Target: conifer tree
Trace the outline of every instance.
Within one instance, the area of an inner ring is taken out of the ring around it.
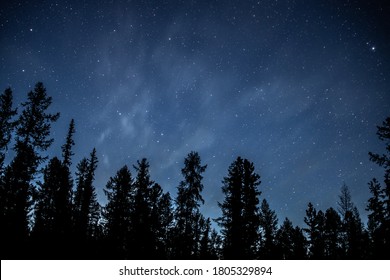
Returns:
[[[276,236],[278,220],[275,211],[271,210],[269,205],[266,199],[263,199],[261,205],[259,215],[260,220],[261,236],[260,253],[260,257],[264,259],[274,259],[277,257],[276,242],[275,240]]]
[[[73,137],[74,131],[74,121],[72,119],[66,140],[66,142],[62,147],[66,152],[62,161],[56,157],[52,158],[44,170],[43,175],[43,182],[38,184],[35,208],[35,213],[33,230],[32,234],[37,246],[46,247],[47,254],[66,254],[70,249],[70,237],[72,233],[72,196],[73,180],[69,168],[71,164],[71,157],[73,154],[71,149],[74,144]],[[38,243],[44,243],[47,246],[43,246]]]
[[[383,190],[379,182],[374,178],[373,178],[369,184],[370,193],[373,196],[369,198],[366,210],[369,211],[368,217],[368,221],[367,225],[370,238],[371,242],[371,253],[373,258],[377,258],[383,256],[383,248],[386,248],[386,241],[387,239],[384,226],[386,221],[385,220],[385,210],[383,198]]]
[[[29,220],[33,202],[32,198],[35,192],[33,181],[34,177],[37,173],[39,166],[47,157],[40,154],[48,149],[54,140],[50,136],[50,132],[51,124],[59,118],[59,113],[54,114],[46,113],[52,102],[52,98],[46,94],[46,90],[42,83],[38,82],[33,91],[28,92],[28,100],[22,104],[23,110],[17,122],[16,131],[16,139],[14,147],[16,156],[4,172],[3,182],[6,189],[5,192],[7,197],[6,208],[3,215],[4,221],[4,234],[9,245],[11,240],[22,247],[20,250],[25,250],[25,242],[29,233]],[[12,247],[12,251],[18,250]]]
[[[164,193],[160,185],[156,183],[152,187],[150,192],[151,222],[151,227],[153,235],[153,241],[154,245],[151,253],[153,258],[158,259],[165,259],[169,257],[171,253],[171,233],[173,226],[173,214],[172,203],[171,198],[169,193]]]
[[[13,96],[11,88],[7,88],[0,96],[0,225],[4,228],[12,222],[12,218],[10,214],[12,212],[13,204],[13,193],[9,186],[11,178],[9,176],[11,171],[10,171],[9,167],[7,172],[9,177],[5,179],[4,174],[5,170],[3,165],[6,154],[8,150],[8,146],[11,140],[12,134],[15,128],[16,123],[13,119],[17,113],[17,109],[13,109]]]
[[[3,169],[3,165],[5,154],[8,150],[8,146],[11,140],[12,134],[17,123],[17,122],[13,120],[17,113],[17,109],[13,109],[13,96],[11,88],[7,88],[0,96],[0,171],[4,170]]]
[[[58,158],[54,157],[50,161],[48,165],[44,170],[43,175],[43,182],[39,183],[39,187],[37,191],[37,198],[35,206],[35,214],[33,230],[32,232],[36,248],[42,255],[42,257],[51,258],[60,256],[66,253],[68,246],[68,242],[71,232],[71,186],[67,185],[68,177],[68,170]],[[42,254],[47,254],[46,256]]]
[[[174,239],[173,237],[174,227],[174,212],[172,199],[169,192],[167,192],[162,194],[158,202],[158,215],[160,224],[159,229],[157,233],[158,247],[157,254],[162,256],[164,258],[170,258],[174,257],[174,247],[173,243]]]
[[[287,218],[286,217],[279,229],[278,229],[276,237],[276,241],[278,253],[278,258],[283,259],[294,259],[295,254],[294,251],[293,245],[294,239],[294,228],[291,221]]]
[[[131,228],[130,233],[131,247],[131,251],[128,252],[130,258],[145,259],[153,258],[153,255],[155,247],[155,236],[152,228],[151,209],[150,201],[151,189],[154,183],[150,178],[149,168],[149,164],[145,157],[141,161],[137,161],[137,165],[134,167],[137,173],[134,183],[134,201],[133,210],[131,214]]]
[[[341,234],[342,246],[344,258],[351,259],[358,259],[362,257],[363,249],[363,242],[364,236],[363,227],[358,210],[352,201],[351,195],[348,186],[344,183],[341,188],[341,192],[339,196],[338,209],[341,217],[342,225]]]
[[[293,244],[294,258],[300,260],[306,259],[307,257],[307,241],[303,233],[303,230],[298,226],[296,226],[294,230],[293,239]]]
[[[223,238],[223,258],[228,259],[253,259],[257,254],[257,249],[258,245],[260,220],[259,215],[259,201],[258,197],[261,193],[257,188],[260,183],[260,176],[254,170],[254,164],[245,159],[238,157],[230,166],[228,172],[228,176],[224,178],[222,190],[225,196],[224,202],[218,204],[222,211],[222,216],[215,220],[222,229],[221,231]]]
[[[390,117],[387,117],[385,121],[382,124],[382,126],[377,126],[377,135],[380,140],[385,142],[386,147],[385,148],[386,152],[384,154],[380,154],[369,152],[369,156],[371,161],[375,163],[384,168],[384,187],[382,187],[376,192],[379,192],[380,202],[383,206],[384,214],[384,218],[380,225],[378,225],[377,234],[376,238],[379,238],[373,242],[378,241],[378,246],[381,247],[381,254],[375,252],[375,258],[390,258]],[[383,214],[379,213],[381,212],[375,213],[375,211],[381,211],[382,206],[376,206],[377,210],[371,209],[368,210],[371,212],[372,222],[374,215],[379,217]],[[375,199],[376,194],[371,191],[373,195],[373,199]]]
[[[107,198],[107,202],[104,213],[106,234],[108,239],[109,245],[112,250],[109,254],[114,258],[125,258],[127,250],[129,250],[129,244],[128,240],[131,223],[130,219],[133,205],[134,189],[131,173],[127,166],[125,165],[117,172],[115,176],[110,178],[104,191]],[[107,256],[108,259],[111,256]]]
[[[75,124],[74,119],[72,119],[69,125],[69,127],[68,132],[66,137],[66,141],[62,147],[61,146],[62,150],[63,161],[64,165],[68,167],[69,168],[71,164],[71,158],[74,154],[72,150],[72,148],[75,144],[73,137],[73,136],[75,132]]]
[[[96,154],[96,149],[94,148],[90,155],[89,159],[83,158],[77,166],[76,181],[76,190],[74,195],[73,214],[75,241],[76,242],[75,246],[80,245],[79,250],[80,254],[86,253],[82,256],[86,257],[91,256],[92,252],[87,250],[86,248],[91,245],[93,240],[95,240],[97,235],[99,232],[100,206],[97,200],[97,196],[95,188],[93,184],[98,161]]]
[[[175,222],[174,242],[173,240],[174,248],[173,257],[181,259],[191,259],[197,257],[198,244],[199,244],[198,236],[199,236],[198,232],[193,229],[199,229],[199,217],[200,213],[199,209],[200,205],[204,203],[201,193],[204,187],[202,181],[203,177],[202,175],[205,171],[208,165],[202,165],[200,157],[197,152],[190,152],[184,160],[184,166],[181,171],[184,178],[179,184],[177,197],[175,202],[176,206],[174,214]]]
[[[325,251],[324,237],[323,239],[325,218],[323,213],[321,210],[317,212],[312,203],[310,202],[306,211],[306,216],[304,217],[304,221],[308,227],[303,230],[308,234],[309,248],[309,258],[314,259],[323,259],[325,254],[324,249]]]
[[[336,210],[331,207],[326,210],[325,215],[325,223],[324,227],[325,257],[327,259],[340,259],[342,255],[341,240],[342,242],[341,235],[342,223],[339,215]]]
[[[219,253],[220,239],[216,231],[212,229],[211,225],[211,221],[210,218],[207,218],[202,220],[202,226],[201,224],[202,232],[202,236],[200,242],[199,260],[200,259],[205,260],[218,259],[219,257]]]

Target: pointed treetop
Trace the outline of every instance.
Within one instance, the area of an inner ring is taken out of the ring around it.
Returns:
[[[68,132],[66,137],[66,141],[62,147],[61,146],[62,150],[63,162],[65,166],[69,167],[71,164],[71,158],[74,154],[72,150],[72,148],[75,144],[74,139],[73,141],[73,136],[75,132],[75,124],[74,119],[72,119],[69,126]]]

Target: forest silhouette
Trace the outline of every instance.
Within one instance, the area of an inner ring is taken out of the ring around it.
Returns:
[[[369,159],[384,169],[384,183],[374,177],[368,184],[371,196],[367,200],[368,223],[363,224],[347,185],[341,186],[337,209],[318,210],[309,202],[303,220],[306,226],[302,228],[293,225],[288,218],[280,222],[266,199],[262,199],[260,190],[261,178],[250,160],[238,157],[232,162],[222,182],[223,201],[217,202],[222,215],[214,220],[218,225],[218,231],[212,227],[212,220],[201,212],[203,184],[203,174],[207,168],[197,152],[190,152],[184,159],[184,164],[181,170],[182,177],[174,197],[151,179],[148,160],[144,157],[131,167],[125,165],[109,178],[104,190],[107,201],[106,205],[99,205],[94,183],[98,162],[96,149],[91,147],[91,153],[77,164],[77,172],[73,175],[71,171],[76,123],[72,118],[62,149],[61,157],[48,158],[43,155],[55,140],[50,137],[51,125],[59,119],[60,113],[50,113],[51,99],[42,83],[38,82],[18,111],[14,106],[12,89],[7,87],[0,96],[0,193],[1,259],[300,259],[390,259],[390,116],[377,129],[377,137],[387,145],[384,154],[368,153]],[[9,149],[13,150],[14,158],[6,159]]]

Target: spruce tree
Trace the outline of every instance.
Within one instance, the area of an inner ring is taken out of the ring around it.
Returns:
[[[50,138],[50,132],[51,124],[59,118],[59,113],[54,114],[46,113],[52,102],[52,98],[46,94],[46,90],[42,83],[38,82],[33,91],[28,92],[28,100],[22,104],[23,109],[21,114],[18,119],[16,129],[16,139],[14,147],[16,155],[10,164],[5,170],[3,180],[7,200],[3,216],[4,220],[4,235],[9,244],[14,243],[21,247],[20,250],[25,251],[25,243],[29,234],[30,220],[30,215],[33,204],[33,196],[35,192],[35,187],[33,182],[38,171],[38,167],[47,157],[39,153],[46,151],[55,139]],[[18,249],[12,248],[8,248],[6,243],[4,251],[9,251],[13,252]]]
[[[180,259],[192,259],[197,257],[199,241],[197,229],[199,229],[199,221],[200,213],[199,209],[200,205],[204,203],[201,193],[204,187],[202,181],[203,177],[202,175],[205,171],[208,165],[202,165],[200,157],[197,152],[190,152],[184,160],[184,166],[181,171],[184,178],[180,183],[178,187],[178,193],[175,202],[176,205],[174,213],[175,222],[174,241],[173,240],[174,248],[173,257]]]
[[[228,176],[224,178],[222,190],[225,196],[224,202],[218,204],[222,211],[222,216],[215,220],[221,228],[221,232],[223,237],[223,258],[228,259],[253,259],[257,254],[257,249],[258,245],[260,220],[258,210],[259,199],[258,197],[261,193],[257,188],[260,183],[260,176],[255,171],[254,165],[246,159],[239,157],[230,165],[228,172]]]
[[[309,250],[309,258],[314,259],[323,259],[325,255],[325,247],[323,235],[324,233],[324,228],[325,218],[323,213],[321,210],[317,212],[312,203],[310,202],[306,211],[306,216],[304,217],[304,221],[308,227],[303,230],[308,234]]]
[[[150,196],[151,216],[151,226],[153,234],[153,240],[154,244],[153,251],[151,252],[153,259],[165,259],[169,258],[172,252],[172,245],[171,234],[173,227],[173,215],[172,200],[169,193],[164,193],[160,185],[156,183],[151,188]]]
[[[302,260],[307,258],[307,241],[304,234],[302,229],[298,226],[296,226],[294,230],[293,239],[293,243],[294,259],[297,259]]]
[[[137,165],[134,166],[137,173],[134,183],[134,201],[133,210],[131,214],[131,228],[130,233],[131,249],[128,253],[130,258],[141,259],[146,259],[153,258],[156,239],[152,227],[151,210],[150,199],[151,189],[154,183],[150,178],[149,167],[149,163],[144,157],[141,161],[137,161]]]
[[[7,175],[8,173],[7,179],[4,175],[5,170],[3,165],[8,148],[16,123],[13,119],[17,113],[17,109],[13,109],[13,97],[11,88],[7,88],[0,96],[0,225],[4,228],[12,223],[13,218],[11,214],[14,202],[13,199],[15,199],[13,191],[9,186],[10,180],[11,180],[10,175],[11,170],[8,168]],[[2,257],[5,250],[3,250]]]
[[[366,210],[369,211],[368,217],[368,221],[367,225],[371,243],[371,257],[376,258],[384,256],[383,253],[383,248],[386,248],[387,237],[385,231],[384,224],[385,226],[385,210],[383,198],[383,190],[379,182],[374,178],[373,178],[369,184],[370,193],[373,196],[369,198]]]
[[[7,88],[0,96],[0,170],[2,174],[3,169],[3,165],[5,157],[5,153],[7,152],[9,144],[11,140],[12,134],[17,123],[17,122],[13,120],[17,113],[17,109],[13,109],[13,96],[11,88]]]
[[[380,154],[369,152],[369,156],[371,161],[375,163],[384,168],[384,186],[377,190],[379,192],[380,202],[383,206],[384,210],[384,216],[383,220],[379,226],[378,224],[377,234],[375,238],[379,240],[374,240],[378,245],[378,250],[381,246],[380,252],[375,250],[374,258],[390,258],[390,117],[387,117],[385,121],[382,124],[382,126],[377,126],[377,135],[380,140],[385,142],[385,154]],[[376,213],[373,211],[381,211],[381,205],[376,209],[378,210],[370,209],[369,210],[373,216],[381,216],[381,213]],[[376,194],[372,193],[374,200]]]
[[[278,254],[278,258],[283,259],[294,259],[295,257],[294,246],[294,236],[295,230],[291,221],[287,218],[286,217],[281,226],[277,232],[276,237],[276,242]]]
[[[50,259],[65,255],[68,248],[68,240],[71,233],[71,187],[67,185],[68,177],[68,170],[58,158],[54,157],[43,171],[43,182],[39,184],[37,192],[37,198],[35,206],[35,212],[34,224],[32,233],[34,243],[42,257]]]
[[[260,214],[259,219],[260,217],[261,240],[260,249],[260,257],[264,259],[274,259],[277,257],[276,242],[275,240],[276,236],[278,221],[275,211],[271,210],[269,205],[266,199],[263,199],[261,205],[260,210]]]
[[[324,235],[325,249],[325,259],[340,259],[342,255],[341,240],[342,242],[341,235],[342,223],[339,215],[336,210],[331,207],[326,210],[325,215]]]
[[[71,164],[71,158],[74,154],[72,150],[72,148],[75,144],[73,137],[73,136],[75,132],[75,123],[74,119],[72,119],[69,125],[68,132],[66,138],[66,140],[64,144],[61,148],[62,148],[62,153],[63,161],[64,165],[68,167],[69,168]]]
[[[97,196],[95,188],[93,184],[98,161],[96,154],[96,149],[94,148],[90,155],[89,159],[85,158],[82,159],[77,166],[76,179],[76,189],[73,200],[73,211],[74,233],[74,240],[76,248],[82,257],[92,257],[93,253],[90,248],[94,242],[99,232],[100,206],[97,200]]]
[[[220,239],[216,231],[212,229],[211,225],[211,221],[210,218],[206,218],[208,219],[203,219],[201,227],[202,228],[201,232],[202,236],[201,237],[200,244],[199,259],[206,260],[218,259],[219,257],[219,253]]]
[[[133,207],[134,188],[131,173],[126,165],[117,172],[115,176],[110,178],[104,190],[104,192],[107,198],[107,203],[104,210],[105,228],[108,241],[108,245],[110,249],[109,255],[105,258],[125,258],[127,250],[130,250],[128,240],[131,223],[130,219]]]
[[[351,195],[348,186],[344,183],[342,187],[340,192],[338,206],[339,206],[338,210],[340,214],[342,223],[341,233],[341,237],[343,253],[344,258],[351,259],[361,259],[363,252],[363,244],[364,234],[363,227],[358,210],[352,201]]]
[[[277,254],[276,258],[281,259],[297,259],[301,260],[306,258],[306,240],[301,230],[297,225],[294,229],[292,222],[287,218],[285,219],[280,227],[277,232],[276,237]]]

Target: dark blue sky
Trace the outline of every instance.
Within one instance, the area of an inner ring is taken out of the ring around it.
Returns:
[[[126,163],[130,166],[144,156],[151,162],[151,177],[175,197],[185,156],[192,150],[198,151],[204,164],[208,165],[204,178],[204,214],[215,218],[221,215],[216,201],[222,201],[221,182],[233,160],[240,155],[254,162],[261,179],[262,198],[266,198],[281,220],[288,216],[295,224],[302,225],[307,203],[311,200],[318,210],[336,206],[341,185],[345,182],[349,186],[354,201],[365,219],[365,204],[369,196],[367,183],[374,175],[382,180],[383,171],[368,160],[368,151],[383,152],[385,146],[376,138],[376,128],[390,113],[390,59],[389,21],[384,18],[390,13],[389,8],[377,1],[295,1],[5,1],[0,5],[0,90],[12,86],[17,104],[25,100],[27,93],[37,81],[42,81],[53,98],[52,111],[61,111],[61,118],[52,128],[56,141],[49,152],[50,156],[59,155],[70,119],[75,118],[76,125],[74,166],[96,146],[100,160],[95,183],[101,202],[106,202],[102,190],[110,176]]]

